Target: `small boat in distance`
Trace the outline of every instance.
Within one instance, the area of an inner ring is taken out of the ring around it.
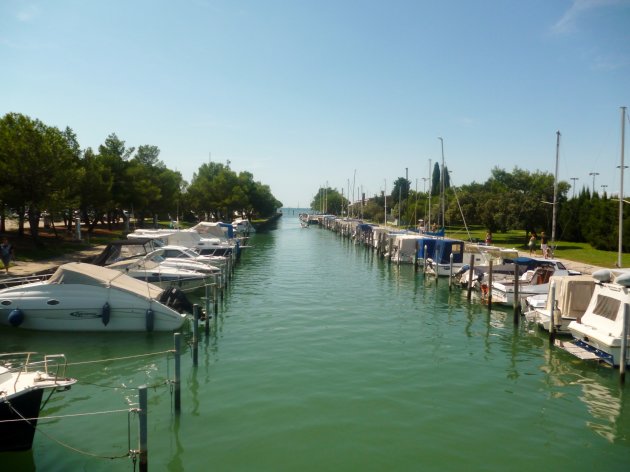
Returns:
[[[46,355],[42,362],[31,362],[32,352],[0,354],[0,452],[9,452],[31,450],[40,410],[45,406],[41,404],[44,391],[48,390],[51,392],[68,390],[77,380],[65,377],[66,360],[64,354]]]

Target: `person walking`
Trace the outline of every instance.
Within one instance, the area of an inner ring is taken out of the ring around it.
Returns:
[[[13,257],[13,248],[6,237],[5,237],[0,245],[0,256],[7,275],[9,271],[10,262]]]
[[[530,257],[531,256],[535,253],[536,245],[536,233],[534,232],[530,232],[530,236],[528,244]]]
[[[543,230],[541,233],[541,248],[543,257],[546,259],[548,258],[549,254],[548,239],[545,232]]]

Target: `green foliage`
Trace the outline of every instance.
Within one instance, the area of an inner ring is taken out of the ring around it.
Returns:
[[[345,215],[349,201],[337,190],[329,187],[325,188],[321,187],[318,190],[311,203],[311,208],[316,211],[321,211],[324,213],[336,215]]]
[[[20,218],[20,235],[24,234],[24,215],[28,214],[32,235],[37,241],[38,221],[43,210],[56,214],[63,214],[69,228],[73,221],[70,217],[77,207],[91,234],[97,221],[106,217],[111,230],[114,222],[127,218],[127,211],[133,211],[140,220],[159,214],[166,216],[195,212],[231,220],[236,212],[248,217],[272,215],[282,204],[272,194],[268,186],[255,182],[251,173],[243,172],[238,175],[225,164],[203,164],[189,187],[179,173],[171,170],[159,159],[160,149],[152,144],[130,147],[114,133],[110,134],[96,152],[89,148],[82,152],[76,137],[69,127],[63,131],[18,113],[9,113],[0,119],[0,173],[3,183],[0,187],[0,205],[18,211]]]
[[[40,215],[43,210],[58,208],[74,200],[78,192],[77,185],[68,185],[77,181],[80,175],[79,166],[79,147],[75,135],[69,127],[63,131],[18,113],[9,113],[0,119],[0,173],[3,183],[0,187],[0,200],[11,208],[18,209],[20,218],[20,234],[23,234],[24,215],[28,212],[31,234],[34,240],[38,242],[38,230]]]
[[[446,224],[450,226],[462,225],[483,227],[483,237],[488,229],[496,234],[519,231],[523,246],[527,241],[527,234],[532,231],[539,233],[544,230],[551,237],[553,221],[554,177],[549,173],[537,171],[531,172],[516,167],[510,172],[495,166],[490,177],[484,184],[474,183],[447,190]],[[586,243],[601,251],[617,251],[619,234],[618,226],[619,201],[610,199],[605,194],[602,198],[596,193],[592,195],[586,187],[576,198],[566,198],[571,185],[561,180],[558,184],[557,199],[556,239],[576,243]],[[431,189],[434,194],[429,204],[429,195],[412,191],[399,203],[396,186],[388,200],[388,211],[397,218],[400,210],[402,225],[414,226],[419,218],[429,222],[429,212],[431,216],[431,223],[436,222],[440,211],[440,166],[435,162]],[[378,223],[384,221],[384,196],[376,196],[367,202],[363,209],[364,218]],[[623,250],[630,250],[630,210],[623,207]],[[404,184],[405,178],[396,181]]]
[[[193,178],[187,190],[188,195],[187,200],[191,210],[199,215],[203,215],[207,219],[232,220],[235,212],[239,212],[249,217],[258,216],[263,217],[272,215],[282,204],[273,195],[269,187],[253,180],[253,175],[247,172],[243,172],[238,175],[225,164],[213,162],[201,166]]]

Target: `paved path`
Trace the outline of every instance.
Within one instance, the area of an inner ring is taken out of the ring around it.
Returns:
[[[27,276],[52,272],[61,265],[70,262],[88,262],[103,251],[105,246],[97,246],[92,248],[80,251],[45,261],[12,261],[8,275],[1,269],[0,279],[11,277]]]

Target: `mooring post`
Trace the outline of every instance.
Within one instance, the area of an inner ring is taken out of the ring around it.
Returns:
[[[520,307],[519,284],[519,271],[518,264],[515,264],[514,272],[513,299],[513,304],[514,324],[518,324],[520,312]],[[507,296],[507,290],[506,293]]]
[[[200,308],[198,304],[193,304],[193,338],[192,342],[193,356],[193,366],[198,366],[198,347],[199,315],[199,310]]]
[[[424,247],[423,258],[423,273],[426,273],[427,262],[427,246],[425,243]]]
[[[205,330],[205,337],[209,336],[210,329],[209,326],[211,314],[210,313],[210,298],[209,284],[206,284],[204,288],[205,288],[205,312],[206,314],[204,332]]]
[[[549,338],[549,344],[553,346],[556,336],[556,330],[555,307],[555,303],[556,287],[554,282],[550,282],[550,288],[548,297],[549,299],[547,305],[550,306],[550,315]]]
[[[620,351],[620,361],[619,365],[620,377],[620,382],[623,384],[625,380],[626,365],[628,361],[627,355],[628,343],[628,337],[630,329],[630,306],[627,302],[625,305],[624,303],[623,318],[623,325],[621,342]]]
[[[453,262],[454,256],[452,252],[451,251],[449,258],[449,264],[450,262],[449,270],[449,290],[453,289],[452,288],[453,270]]]
[[[140,472],[148,472],[148,442],[147,438],[148,432],[148,411],[147,388],[146,384],[139,387],[139,460],[139,468]]]
[[[214,274],[213,296],[212,294],[213,302],[213,314],[216,321],[216,319],[218,315],[218,291],[219,275]]]
[[[221,279],[220,296],[221,302],[223,302],[225,289],[225,271],[222,271],[221,275]]]
[[[415,251],[413,260],[414,268],[414,272],[417,272],[418,270],[418,256],[419,246],[419,242],[417,239],[415,242]]]
[[[488,270],[489,268],[488,277],[488,298],[487,302],[488,304],[488,311],[490,312],[492,308],[492,292],[493,286],[492,288],[493,280],[493,261],[491,258],[489,261],[489,265]]]
[[[474,266],[474,254],[470,254],[469,271],[468,277],[467,294],[467,300],[470,301],[471,299],[471,295],[473,286]]]
[[[175,355],[175,369],[174,392],[174,405],[175,413],[179,414],[181,410],[181,333],[174,333]]]

